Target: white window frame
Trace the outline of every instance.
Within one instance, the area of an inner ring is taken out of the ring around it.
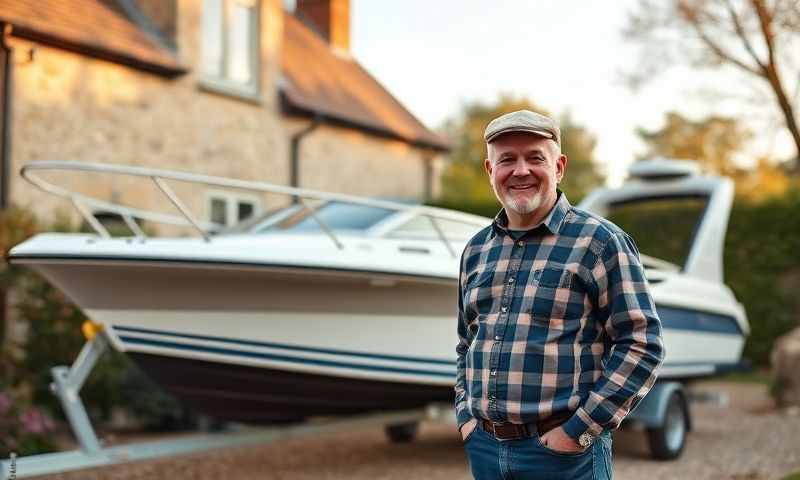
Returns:
[[[253,212],[250,218],[258,217],[262,214],[261,202],[258,196],[249,194],[218,190],[211,190],[206,192],[206,218],[208,222],[212,222],[212,203],[215,199],[224,201],[226,206],[226,225],[222,225],[223,228],[228,228],[239,223],[238,214],[238,206],[240,202],[253,204]]]
[[[238,0],[217,0],[221,5],[222,17],[216,20],[222,23],[221,47],[222,53],[219,60],[220,62],[219,69],[222,73],[219,77],[206,72],[202,50],[205,46],[205,24],[206,16],[210,13],[205,9],[205,0],[199,0],[202,6],[203,23],[201,21],[200,44],[201,53],[199,57],[199,88],[217,93],[221,93],[260,103],[259,91],[260,77],[260,0],[246,0],[253,3],[250,29],[252,33],[248,41],[250,50],[249,61],[249,66],[251,70],[251,79],[246,85],[230,79],[227,73],[229,52],[228,47],[228,30],[231,26],[231,18],[233,7]]]

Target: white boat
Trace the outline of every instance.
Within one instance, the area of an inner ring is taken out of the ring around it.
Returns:
[[[455,317],[459,255],[467,240],[492,219],[447,210],[295,189],[267,184],[132,167],[54,161],[32,163],[23,168],[23,175],[38,187],[70,199],[99,234],[40,234],[14,248],[9,255],[10,262],[31,266],[64,292],[96,323],[102,325],[113,348],[130,356],[157,382],[193,409],[224,419],[252,423],[283,423],[318,415],[345,415],[371,411],[415,408],[435,402],[451,402],[455,372]],[[684,264],[642,256],[663,325],[668,357],[660,377],[682,379],[713,374],[738,364],[748,327],[743,308],[722,281],[722,245],[733,195],[729,180],[700,176],[678,163],[658,162],[634,166],[634,180],[618,190],[600,190],[589,196],[582,207],[615,217],[634,201],[648,206],[666,199],[696,198],[702,205]],[[297,202],[237,229],[212,235],[215,226],[197,221],[169,187],[170,180],[289,195]],[[45,182],[35,172],[44,170],[75,170],[152,178],[183,216],[172,217],[99,201]],[[201,238],[146,238],[134,218],[193,225]],[[89,209],[119,213],[137,236],[133,238],[111,238]]]

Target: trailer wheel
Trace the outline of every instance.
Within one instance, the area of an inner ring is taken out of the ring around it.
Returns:
[[[414,440],[418,431],[418,422],[410,422],[401,424],[387,425],[385,428],[385,432],[391,443],[407,443]]]
[[[652,456],[657,459],[662,460],[671,460],[680,456],[685,445],[688,430],[689,420],[687,405],[681,394],[673,391],[669,398],[663,424],[655,428],[651,428],[647,430],[649,444]]]

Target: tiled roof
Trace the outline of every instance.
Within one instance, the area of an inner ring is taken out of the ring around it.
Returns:
[[[285,13],[282,67],[284,78],[281,90],[290,111],[297,111],[307,114],[319,114],[326,118],[418,145],[442,151],[449,149],[446,140],[428,129],[404,107],[349,55],[335,53],[325,41],[291,14]]]
[[[405,141],[412,144],[443,151],[449,149],[446,140],[428,129],[417,119],[350,56],[334,52],[325,41],[291,14],[285,13],[282,65],[284,80],[281,90],[288,114],[322,115],[325,119]],[[187,72],[172,51],[125,14],[114,0],[0,0],[0,21],[12,24],[12,35],[51,45],[168,76],[174,76]]]
[[[186,72],[185,68],[180,65],[176,56],[156,39],[147,34],[118,8],[113,8],[110,2],[102,0],[0,0],[0,21],[12,24],[12,35],[109,60],[167,76],[173,76]]]

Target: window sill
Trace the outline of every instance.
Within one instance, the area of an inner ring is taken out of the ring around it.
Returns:
[[[255,88],[249,88],[222,80],[213,78],[206,77],[200,79],[198,83],[198,88],[203,91],[223,95],[248,102],[257,105],[262,105],[262,100],[258,92]]]

